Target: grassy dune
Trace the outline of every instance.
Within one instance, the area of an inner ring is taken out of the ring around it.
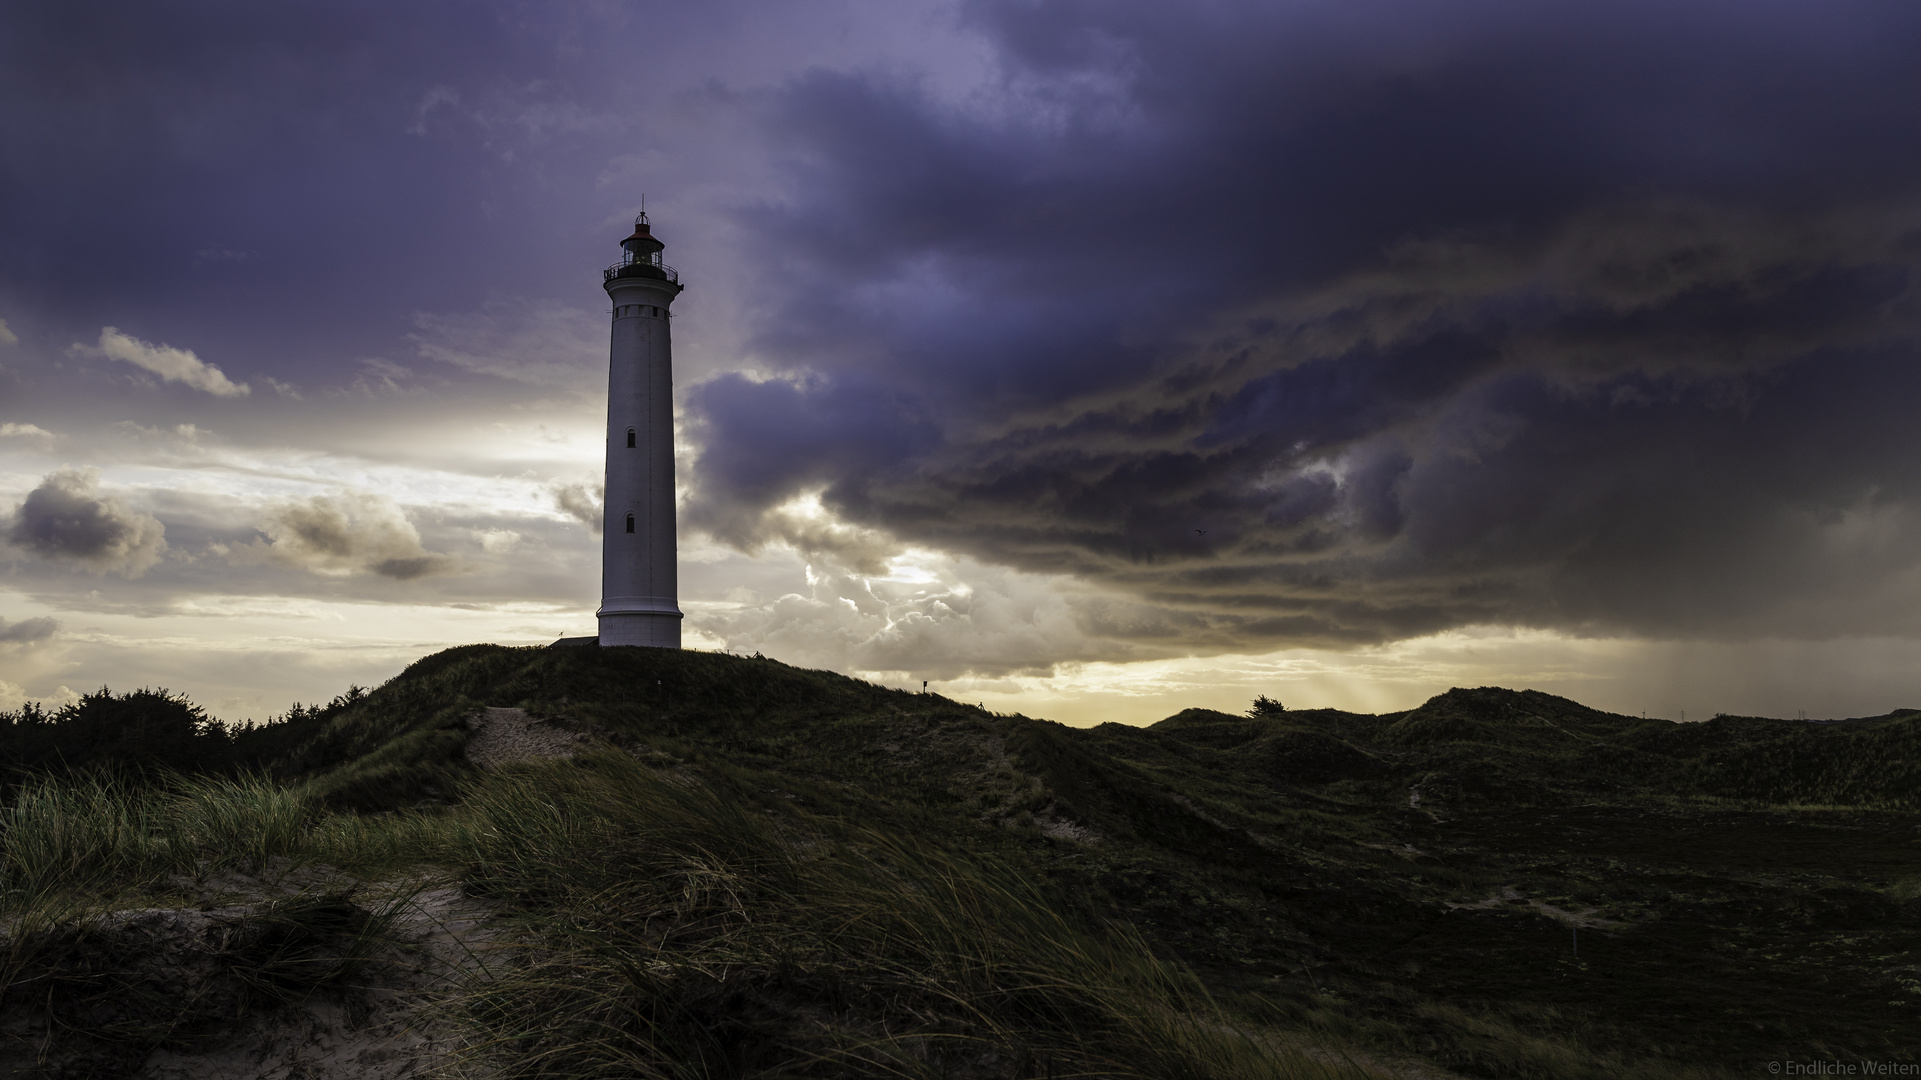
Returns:
[[[504,1075],[537,1077],[774,1075],[939,1076],[988,1068],[987,1076],[1330,1077],[1362,1073],[1306,1059],[1282,1039],[1235,1024],[1192,973],[1158,955],[1131,925],[1060,905],[1046,887],[1000,863],[969,857],[886,830],[846,827],[802,814],[775,818],[692,777],[667,778],[615,750],[567,762],[524,763],[463,786],[455,806],[375,815],[327,811],[308,793],[255,778],[186,781],[151,791],[95,780],[40,782],[21,791],[4,816],[4,919],[15,928],[1,973],[13,990],[44,986],[99,914],[130,903],[164,903],[179,876],[318,863],[372,877],[407,872],[458,878],[467,890],[519,914],[525,949],[466,990],[461,1005]],[[330,936],[351,943],[377,921],[336,893],[297,896],[259,914],[299,940],[239,960],[251,981],[293,992],[337,982],[354,968],[353,948],[324,952]],[[192,1047],[197,1033],[174,1017],[146,1016],[119,1033],[130,1042]],[[99,986],[58,1003],[77,1011],[98,1002]]]
[[[226,963],[261,1009],[316,987],[349,985],[399,890],[450,881],[512,916],[514,947],[457,995],[459,1017],[476,1035],[472,1059],[511,1076],[1313,1077],[1442,1069],[1474,1077],[1745,1076],[1769,1062],[1839,1057],[1914,1063],[1921,1006],[1921,713],[1826,725],[1738,717],[1685,726],[1600,713],[1545,694],[1455,690],[1407,713],[1369,716],[1322,710],[1239,717],[1193,709],[1152,727],[1075,730],[761,660],[706,653],[472,646],[427,657],[385,686],[302,713],[263,736],[284,749],[258,770],[175,778],[29,777],[0,809],[0,916],[7,924],[4,1002],[17,1008],[60,977],[76,933],[129,906],[183,904],[195,881],[325,866],[333,884],[248,915],[273,928]],[[465,718],[483,706],[514,706],[594,736],[604,750],[479,773],[464,762]],[[220,1037],[211,1023],[131,1026],[129,1050]]]

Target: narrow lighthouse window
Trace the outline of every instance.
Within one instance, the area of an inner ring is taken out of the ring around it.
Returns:
[[[635,516],[632,512],[626,515],[625,524],[625,531],[630,534],[635,532]]]
[[[633,428],[628,428],[626,436],[626,444],[627,448],[636,448],[636,430]]]

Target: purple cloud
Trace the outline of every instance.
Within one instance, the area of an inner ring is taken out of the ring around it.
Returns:
[[[978,4],[966,9],[1004,65],[1000,101],[957,106],[892,78],[826,72],[798,80],[767,107],[768,126],[791,159],[790,197],[748,215],[771,259],[758,287],[775,301],[757,328],[756,353],[792,383],[714,383],[689,395],[704,447],[691,519],[730,539],[751,534],[756,515],[809,487],[850,522],[1021,569],[1072,573],[1223,624],[1245,646],[1377,641],[1481,621],[1648,635],[1921,631],[1911,610],[1870,601],[1917,568],[1916,454],[1892,435],[1915,400],[1919,121],[1902,103],[1921,93],[1921,71],[1908,58],[1921,18],[1903,6],[1862,4],[1820,14],[1772,6],[1733,26],[1714,6],[1629,6],[1582,12],[1501,5],[1222,6],[1201,15],[1144,4]],[[886,434],[897,416],[915,416],[912,439]],[[887,402],[870,418],[843,398]]]

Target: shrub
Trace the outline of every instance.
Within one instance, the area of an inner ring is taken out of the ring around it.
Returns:
[[[1286,711],[1284,704],[1278,700],[1272,699],[1263,694],[1256,698],[1247,712],[1250,717],[1257,718],[1271,718],[1278,717]]]

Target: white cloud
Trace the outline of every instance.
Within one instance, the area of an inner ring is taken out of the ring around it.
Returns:
[[[517,547],[522,538],[520,533],[509,529],[491,528],[474,530],[474,535],[483,550],[490,554],[505,554]]]
[[[245,383],[235,384],[217,367],[201,360],[192,351],[144,342],[109,326],[102,329],[98,345],[91,347],[76,344],[68,351],[99,355],[129,363],[160,376],[163,380],[182,383],[219,397],[246,396],[251,390]]]
[[[146,426],[133,421],[120,421],[114,426],[130,435],[138,438],[162,440],[182,446],[193,446],[204,436],[211,433],[207,430],[190,423],[174,425],[170,428],[155,426]]]
[[[4,319],[0,319],[0,346],[8,346],[18,344],[18,337],[8,326]]]
[[[808,591],[764,600],[740,592],[734,604],[690,605],[689,625],[734,651],[759,651],[802,666],[828,668],[886,680],[951,679],[964,675],[1047,674],[1062,662],[1133,659],[1167,654],[1089,632],[1086,626],[1090,598],[1064,579],[1025,574],[924,551],[907,551],[887,561],[880,574],[864,574],[816,555],[807,567]]]
[[[349,390],[363,396],[396,395],[420,392],[421,387],[404,385],[406,381],[414,379],[413,370],[378,357],[370,357],[359,360],[363,373],[355,377],[349,385]]]
[[[761,524],[769,533],[793,547],[811,561],[822,560],[851,568],[856,573],[873,576],[888,574],[888,560],[902,553],[903,545],[888,533],[840,521],[822,505],[818,492],[810,492],[797,497],[764,513]]]
[[[52,433],[34,424],[8,422],[0,424],[0,438],[21,439],[39,444],[43,448],[50,448],[55,438]]]
[[[319,575],[339,577],[367,573],[402,581],[457,572],[460,568],[453,558],[424,549],[419,533],[402,508],[387,496],[363,493],[349,493],[284,502],[273,508],[259,527],[269,542],[233,548],[231,557],[243,562],[263,554],[280,563],[301,567]]]

